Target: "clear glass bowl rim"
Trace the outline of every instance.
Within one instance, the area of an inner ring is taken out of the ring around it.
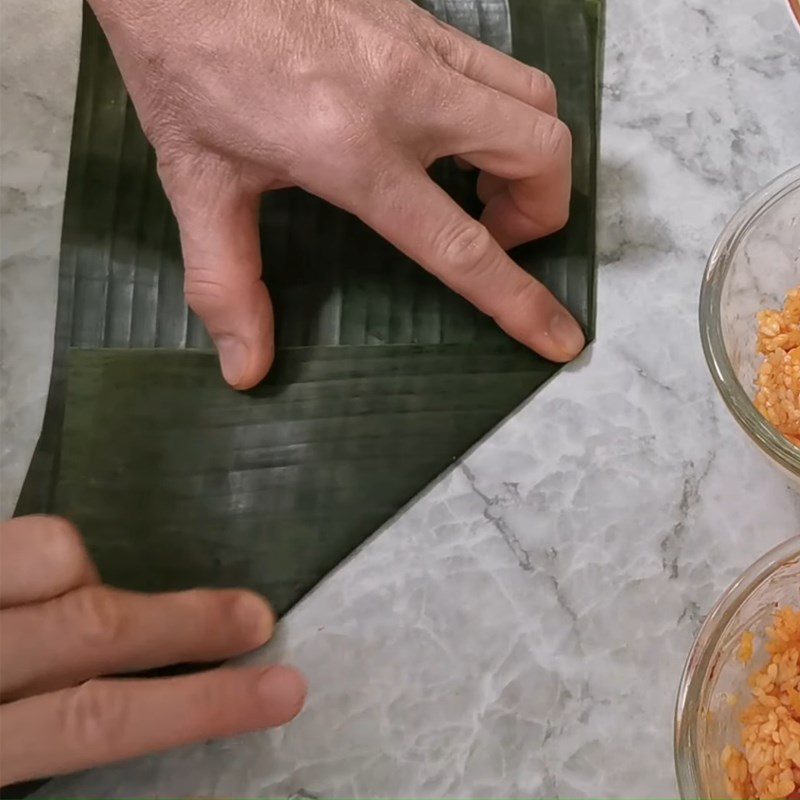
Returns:
[[[696,724],[707,673],[727,627],[741,606],[754,590],[782,566],[800,559],[800,535],[791,538],[769,551],[740,575],[722,595],[704,621],[688,655],[681,678],[675,711],[674,730],[674,751],[675,767],[680,796],[686,800],[700,798],[700,768],[696,738]]]
[[[788,170],[748,198],[726,225],[717,240],[709,256],[700,294],[699,317],[702,346],[709,369],[724,401],[737,422],[747,434],[763,451],[794,476],[800,477],[800,449],[778,432],[757,410],[737,378],[724,344],[720,311],[720,303],[732,256],[742,239],[763,214],[790,192],[800,191],[800,163]]]

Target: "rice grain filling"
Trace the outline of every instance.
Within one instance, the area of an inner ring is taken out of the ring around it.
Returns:
[[[766,649],[770,657],[769,662],[761,669],[751,674],[748,680],[753,700],[741,714],[741,749],[728,745],[722,752],[721,761],[725,771],[729,796],[735,800],[797,800],[800,796],[800,651],[800,611],[787,607],[776,612],[772,626],[766,630],[767,638]],[[743,641],[743,650],[752,650],[752,637],[747,646]]]
[[[758,313],[758,351],[764,358],[757,376],[755,406],[763,416],[787,438],[800,447],[800,287],[789,292],[782,310],[768,309]]]

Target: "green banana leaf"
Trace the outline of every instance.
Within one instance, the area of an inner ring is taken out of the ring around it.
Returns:
[[[80,526],[106,580],[120,586],[146,590],[241,585],[266,593],[281,614],[558,370],[508,339],[488,320],[351,216],[295,189],[266,195],[262,211],[265,275],[276,307],[278,359],[267,381],[251,392],[237,393],[225,387],[203,326],[186,307],[182,294],[182,265],[176,225],[156,175],[155,162],[99,26],[86,9],[63,234],[53,375],[42,434],[16,511],[64,513]],[[600,25],[598,0],[437,0],[426,7],[471,34],[549,72],[558,87],[560,112],[574,136],[574,197],[570,223],[559,235],[516,249],[514,258],[558,294],[593,337],[595,290],[595,221]],[[478,213],[473,176],[442,163],[435,176],[466,209]]]

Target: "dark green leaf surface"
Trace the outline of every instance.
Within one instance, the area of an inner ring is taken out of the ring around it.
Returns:
[[[558,369],[510,342],[493,324],[352,217],[297,190],[268,194],[261,210],[265,275],[276,306],[278,357],[265,385],[240,395],[225,387],[201,324],[185,307],[177,228],[156,176],[154,156],[143,136],[106,43],[92,15],[86,11],[63,236],[54,370],[43,432],[17,510],[62,512],[80,524],[106,579],[132,588],[153,589],[199,585],[246,585],[267,593],[283,612],[478,439],[497,424]],[[557,236],[516,249],[515,259],[554,290],[593,335],[595,264],[594,223],[599,29],[597,4],[577,0],[429,0],[429,9],[486,41],[550,72],[558,87],[560,111],[574,135],[574,201],[570,224]],[[470,211],[478,212],[473,176],[442,164],[435,177]]]
[[[76,350],[71,355],[61,468],[55,505],[91,533],[92,547],[105,577],[118,585],[143,589],[181,588],[196,585],[246,585],[267,592],[279,613],[285,610],[496,422],[499,399],[512,408],[554,370],[502,343],[476,346],[311,347],[286,350],[269,380],[250,393],[234,393],[222,382],[214,355],[199,352]]]

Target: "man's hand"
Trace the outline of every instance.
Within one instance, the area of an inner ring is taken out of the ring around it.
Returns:
[[[582,349],[585,340],[578,325],[545,288],[513,263],[504,250],[563,227],[569,208],[571,143],[569,131],[557,118],[555,89],[547,76],[447,26],[406,0],[90,0],[107,34],[145,130],[158,155],[159,172],[180,225],[187,301],[204,321],[219,350],[223,373],[232,387],[249,388],[265,377],[273,358],[273,320],[268,291],[262,282],[257,214],[262,192],[295,184],[351,212],[495,320],[511,336],[554,361],[568,361]],[[453,154],[481,170],[477,190],[486,205],[480,222],[467,215],[428,176],[426,168],[437,159]]]
[[[50,517],[25,517],[0,525],[0,781],[4,784],[64,773],[179,745],[284,724],[301,711],[307,687],[301,674],[287,667],[221,669],[180,677],[157,679],[97,678],[178,663],[216,661],[252,650],[269,640],[275,621],[267,602],[252,592],[199,590],[154,596],[125,592],[103,586],[77,532],[66,520]]]

